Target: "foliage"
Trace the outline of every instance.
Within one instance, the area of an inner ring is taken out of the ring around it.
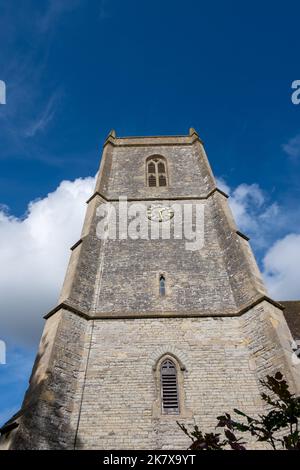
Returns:
[[[237,409],[234,409],[235,414],[243,418],[243,423],[233,419],[228,413],[218,417],[218,423],[216,428],[223,428],[224,438],[221,434],[209,433],[203,433],[198,426],[194,427],[193,431],[188,431],[186,427],[178,422],[177,423],[182,430],[192,441],[192,443],[189,449],[194,450],[222,450],[229,447],[233,450],[246,450],[241,439],[236,437],[235,433],[249,433],[255,438],[257,442],[265,442],[269,444],[273,450],[283,449],[290,450],[300,450],[300,432],[299,428],[300,410],[300,396],[296,396],[289,391],[289,386],[279,371],[273,376],[267,376],[266,380],[260,381],[264,388],[271,393],[261,393],[262,400],[267,403],[269,411],[266,414],[260,415],[256,418],[251,417]]]
[[[221,450],[228,445],[235,450],[246,450],[243,446],[244,443],[240,442],[229,428],[224,429],[225,438],[221,441],[220,438],[221,434],[209,433],[203,434],[201,430],[199,430],[198,426],[195,426],[193,431],[190,433],[184,425],[177,422],[177,423],[184,433],[193,441],[189,449],[194,450]]]

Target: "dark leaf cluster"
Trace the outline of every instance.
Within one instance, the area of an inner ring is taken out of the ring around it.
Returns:
[[[233,419],[229,413],[217,417],[218,422],[215,428],[223,428],[224,437],[221,433],[203,433],[196,425],[191,432],[184,425],[177,422],[181,429],[192,441],[190,448],[192,450],[222,450],[226,449],[239,450],[246,450],[245,443],[241,438],[237,438],[236,433],[247,433],[255,438],[257,442],[264,442],[269,444],[273,450],[283,449],[290,450],[300,450],[300,433],[299,429],[300,419],[300,397],[295,395],[290,392],[288,384],[281,373],[277,372],[274,376],[268,376],[260,382],[266,390],[261,396],[263,400],[268,406],[269,411],[255,418],[248,415],[237,409],[234,409],[235,414],[243,420]]]

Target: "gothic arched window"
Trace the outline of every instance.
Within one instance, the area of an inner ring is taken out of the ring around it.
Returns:
[[[169,359],[165,359],[161,364],[160,373],[161,371],[161,392],[162,412],[166,414],[179,414],[179,399],[177,377],[177,372],[175,364]]]
[[[163,157],[157,156],[153,156],[148,159],[146,164],[147,168],[147,182],[149,187],[155,187],[159,186],[162,187],[167,186],[167,172],[166,163]]]

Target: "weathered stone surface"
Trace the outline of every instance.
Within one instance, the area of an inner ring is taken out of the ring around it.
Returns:
[[[4,446],[14,449],[72,449],[76,448],[93,449],[185,449],[188,444],[186,436],[177,428],[176,419],[186,424],[198,424],[205,430],[213,430],[219,414],[237,407],[250,414],[262,412],[259,379],[279,369],[285,374],[294,390],[300,389],[299,371],[292,363],[291,336],[280,307],[267,298],[265,289],[248,241],[238,233],[225,195],[218,191],[201,142],[193,131],[189,136],[117,139],[112,132],[106,141],[95,194],[89,201],[81,239],[73,248],[58,307],[49,314],[37,359],[20,415],[17,419],[19,427],[10,434]],[[115,205],[119,196],[128,196],[130,206],[136,200],[149,205],[162,201],[184,205],[192,201],[204,206],[204,247],[197,251],[185,250],[185,240],[99,240],[96,235],[97,208],[109,201]],[[164,415],[161,410],[160,363],[164,356],[173,359],[177,367],[180,415]],[[168,165],[169,187],[149,188],[146,184],[145,162],[148,157],[159,154],[165,158]],[[159,273],[166,276],[166,297],[159,296]]]

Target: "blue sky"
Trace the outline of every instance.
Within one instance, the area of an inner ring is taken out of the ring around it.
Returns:
[[[204,142],[215,174],[232,197],[232,207],[241,228],[251,235],[253,246],[267,283],[278,298],[300,296],[297,285],[290,286],[298,274],[294,259],[299,256],[300,136],[300,107],[291,102],[292,82],[300,78],[299,55],[300,38],[299,31],[300,4],[296,1],[269,1],[261,2],[180,0],[50,0],[21,2],[0,0],[0,77],[7,85],[7,105],[0,105],[0,236],[3,246],[0,261],[12,270],[3,274],[5,293],[14,292],[14,304],[7,295],[0,311],[0,337],[6,341],[8,349],[7,366],[0,366],[0,421],[4,421],[20,404],[42,326],[41,315],[55,303],[68,255],[67,247],[78,238],[86,195],[91,191],[98,166],[103,140],[110,129],[115,128],[118,135],[186,134],[191,126],[196,128]],[[41,276],[51,244],[45,235],[44,247],[33,257],[37,260],[31,270],[30,250],[24,254],[32,239],[32,229],[41,212],[50,207],[56,219],[59,212],[61,249],[52,259],[64,261],[51,265],[51,276]],[[66,232],[63,215],[66,203],[73,218],[72,231]],[[13,287],[12,280],[17,271],[27,273],[28,285],[20,278],[20,289]],[[33,300],[36,285],[43,295]]]

